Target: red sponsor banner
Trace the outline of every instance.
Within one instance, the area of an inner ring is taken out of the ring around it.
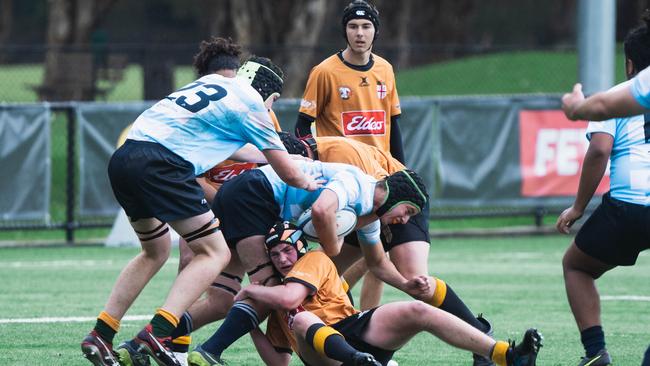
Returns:
[[[521,194],[525,197],[575,196],[577,192],[584,156],[589,144],[585,134],[587,125],[585,121],[573,122],[567,119],[561,110],[522,110],[519,117],[520,137],[520,163],[522,179]],[[607,171],[595,194],[604,194],[609,188],[609,171]]]
[[[357,135],[384,135],[386,130],[385,116],[386,114],[384,110],[371,110],[369,111],[348,111],[342,113],[343,132],[345,136]]]
[[[226,160],[209,170],[206,174],[206,176],[211,182],[221,184],[230,179],[231,179],[247,170],[255,169],[258,165],[255,163],[239,162],[235,162],[231,160]]]

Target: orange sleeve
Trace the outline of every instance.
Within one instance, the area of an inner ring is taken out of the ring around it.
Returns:
[[[391,91],[390,99],[391,103],[390,110],[390,115],[391,117],[396,116],[401,114],[401,108],[397,90],[397,86],[394,73],[392,67],[389,70],[390,74],[391,75],[389,75],[392,80],[393,87]]]
[[[323,102],[325,99],[324,82],[322,73],[318,67],[314,67],[310,73],[300,105],[299,112],[307,115],[315,119],[319,116],[319,112],[323,107]]]
[[[277,132],[281,132],[282,130],[278,119],[276,115],[272,109],[270,109],[269,112],[271,119]]]
[[[322,285],[327,279],[327,274],[329,271],[329,266],[334,265],[324,252],[318,251],[313,251],[306,254],[296,262],[290,272],[285,276],[285,281],[301,283],[310,289],[313,294],[319,290]]]

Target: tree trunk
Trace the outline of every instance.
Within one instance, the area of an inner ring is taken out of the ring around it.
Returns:
[[[89,45],[90,36],[98,21],[116,0],[48,0],[47,53],[45,59],[45,72],[43,84],[37,90],[41,100],[61,101],[72,100],[94,100],[97,91],[95,87],[95,61]]]

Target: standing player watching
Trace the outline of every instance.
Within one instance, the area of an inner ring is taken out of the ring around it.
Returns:
[[[95,365],[117,366],[118,362],[112,348],[112,343],[120,324],[120,320],[144,287],[168,258],[171,245],[167,222],[185,239],[195,255],[191,262],[179,273],[162,307],[158,309],[148,325],[134,338],[140,352],[148,354],[160,365],[180,365],[169,349],[172,331],[178,325],[179,317],[204,291],[229,261],[230,254],[217,222],[195,177],[227,158],[248,142],[260,149],[280,177],[290,185],[311,190],[317,189],[319,184],[296,168],[280,141],[261,97],[249,84],[234,78],[239,65],[240,47],[228,39],[212,38],[209,42],[203,41],[193,62],[201,78],[169,95],[141,114],[136,120],[126,142],[113,155],[109,163],[108,173],[115,196],[128,215],[141,243],[142,252],[123,269],[114,286],[103,311],[99,314],[95,327],[81,343],[83,355]]]
[[[567,234],[573,223],[581,217],[603,176],[609,159],[611,159],[611,178],[610,191],[603,196],[602,202],[581,228],[563,258],[565,284],[569,302],[580,332],[586,355],[580,360],[579,366],[603,366],[611,364],[611,358],[605,347],[605,337],[600,316],[600,300],[594,281],[606,272],[620,265],[634,265],[640,252],[650,247],[650,235],[647,228],[650,218],[650,188],[647,177],[650,170],[649,133],[650,113],[626,118],[618,118],[600,122],[590,122],[586,133],[590,143],[585,158],[575,203],[559,216],[556,226],[559,232]],[[628,81],[613,88],[605,94],[596,95],[586,102],[578,86],[574,92],[563,97],[563,107],[568,117],[574,119],[587,117],[603,119],[610,115],[621,115],[630,104],[638,104],[628,111],[640,113],[641,106],[649,106],[639,90],[648,90],[650,84],[637,77],[633,83]],[[626,74],[629,80],[650,64],[650,13],[646,12],[643,19],[646,24],[632,31],[624,40]],[[648,349],[644,365],[650,364]],[[614,96],[618,98],[613,104],[610,99]],[[628,91],[632,84],[632,93]]]
[[[372,53],[372,48],[379,34],[379,14],[376,8],[363,0],[354,0],[343,10],[342,21],[343,34],[347,45],[345,49],[328,58],[312,69],[302,99],[295,131],[297,137],[324,136],[345,136],[369,144],[389,153],[403,163],[405,158],[398,123],[401,112],[392,65],[384,59]]]

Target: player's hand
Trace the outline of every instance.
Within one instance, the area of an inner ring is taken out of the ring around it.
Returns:
[[[575,84],[571,93],[567,93],[562,96],[562,109],[567,117],[571,120],[575,120],[579,119],[575,115],[575,111],[579,104],[586,100],[582,91],[582,85],[579,83]]]
[[[251,284],[243,288],[235,295],[234,299],[235,303],[237,301],[242,301],[248,298],[250,298],[250,296],[248,292],[249,288],[253,286],[257,286],[255,284]]]
[[[575,223],[574,222],[581,218],[583,214],[583,211],[577,210],[573,205],[563,211],[558,218],[556,224],[556,228],[558,232],[565,234],[569,234],[571,226]]]
[[[407,281],[405,285],[405,290],[408,294],[417,299],[424,300],[429,294],[431,289],[431,285],[428,276],[416,276]]]
[[[323,187],[323,185],[328,181],[324,179],[322,179],[320,174],[305,174],[307,178],[308,182],[305,187],[302,188],[308,191],[314,191]]]

